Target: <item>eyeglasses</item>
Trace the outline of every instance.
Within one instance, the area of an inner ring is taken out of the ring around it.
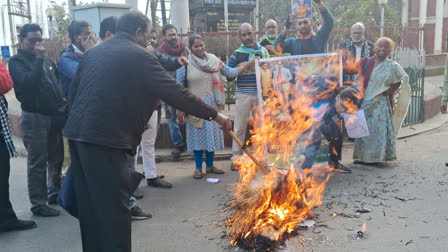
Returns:
[[[42,42],[44,40],[41,38],[26,38],[26,39],[29,43],[34,44],[38,42]]]

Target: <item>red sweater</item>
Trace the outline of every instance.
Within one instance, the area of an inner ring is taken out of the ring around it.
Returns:
[[[13,85],[13,82],[8,71],[5,66],[1,63],[0,64],[0,95],[3,94],[5,94],[12,89]]]

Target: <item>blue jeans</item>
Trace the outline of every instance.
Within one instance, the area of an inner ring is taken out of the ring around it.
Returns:
[[[170,105],[169,105],[171,109],[171,117],[172,118],[168,119],[168,124],[170,133],[170,137],[172,142],[175,147],[184,147],[183,137],[178,124],[177,121],[177,112],[176,108]],[[166,104],[162,101],[162,105],[166,112]]]

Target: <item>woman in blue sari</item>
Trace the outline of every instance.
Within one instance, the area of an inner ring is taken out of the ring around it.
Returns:
[[[363,70],[364,82],[364,96],[360,108],[365,113],[370,134],[368,137],[356,138],[353,157],[355,163],[362,163],[373,164],[380,163],[397,159],[396,150],[396,139],[409,105],[410,92],[410,88],[408,84],[408,76],[402,67],[395,61],[388,59],[395,47],[395,43],[390,38],[382,37],[376,42],[375,49],[375,56],[360,61]]]

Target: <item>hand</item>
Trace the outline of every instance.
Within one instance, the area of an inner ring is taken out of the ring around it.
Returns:
[[[295,20],[295,16],[294,14],[290,14],[287,19],[285,23],[285,28],[288,29],[289,29],[294,22]]]
[[[33,50],[37,58],[43,58],[45,55],[45,47],[44,47],[42,42],[37,42],[35,45]]]
[[[95,34],[96,33],[92,33],[87,39],[82,41],[81,44],[82,48],[83,46],[84,52],[85,52],[90,49],[94,47],[97,43],[97,38]]]
[[[229,131],[232,130],[232,123],[230,119],[226,116],[220,113],[219,112],[214,121],[221,125],[221,130],[225,131]]]
[[[177,119],[178,119],[179,124],[184,124],[185,122],[185,113],[181,111],[178,111]]]
[[[303,164],[304,163],[306,159],[305,155],[302,154],[298,159],[294,165],[294,168],[297,169],[301,169]]]
[[[186,57],[182,56],[178,58],[178,63],[183,66],[188,65],[189,63],[188,59]]]
[[[442,101],[441,111],[443,114],[447,114],[447,105],[448,101]]]
[[[165,109],[166,113],[166,119],[170,119],[172,116],[172,114],[170,106],[167,105]]]
[[[144,49],[147,51],[151,53],[154,53],[154,48],[150,45],[146,45],[148,46]]]

